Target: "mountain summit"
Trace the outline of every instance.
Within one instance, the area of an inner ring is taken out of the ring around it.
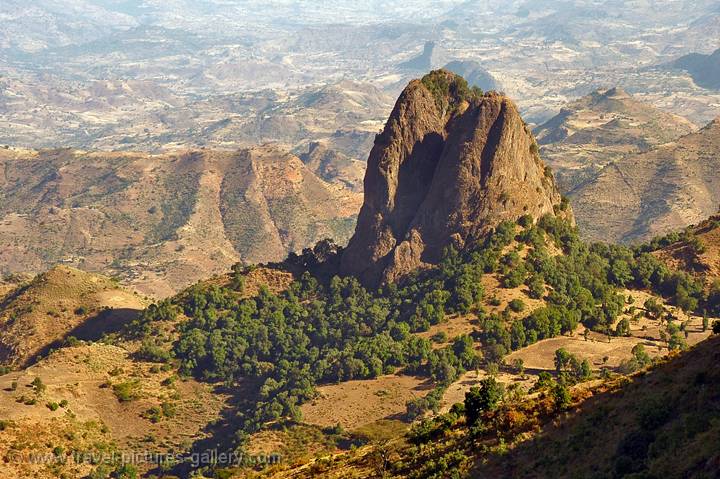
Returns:
[[[469,89],[464,78],[445,70],[438,70],[410,83],[401,94],[381,134],[377,136],[369,158],[364,184],[364,200],[355,233],[341,259],[341,273],[356,275],[368,285],[396,279],[420,267],[437,262],[445,248],[451,245],[460,249],[472,244],[504,220],[515,220],[524,215],[535,217],[553,213],[561,198],[552,176],[539,157],[536,142],[511,100],[496,93],[481,95],[478,91]]]

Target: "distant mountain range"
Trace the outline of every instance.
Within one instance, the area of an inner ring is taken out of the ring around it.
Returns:
[[[680,58],[669,64],[670,67],[685,70],[690,74],[697,85],[704,88],[711,89],[720,90],[720,48],[711,54],[706,55],[697,53],[688,54]]]

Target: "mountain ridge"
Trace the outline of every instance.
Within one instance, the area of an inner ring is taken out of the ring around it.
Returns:
[[[699,222],[716,213],[720,203],[718,167],[720,156],[720,122],[716,119],[697,131],[645,152],[627,156],[608,165],[593,178],[577,187],[569,193],[583,236],[593,240],[615,242],[629,242],[647,240]]]
[[[87,152],[72,150],[0,150],[0,214],[3,273],[42,271],[58,263],[76,265],[88,270],[112,272],[137,289],[158,296],[167,296],[199,279],[224,272],[237,261],[260,262],[281,260],[291,251],[298,251],[328,236],[342,244],[350,236],[361,197],[340,183],[329,184],[316,176],[296,156],[270,145],[237,151],[191,150],[165,154]]]

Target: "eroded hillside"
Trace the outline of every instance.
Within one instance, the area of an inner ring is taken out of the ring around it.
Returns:
[[[110,272],[119,275],[123,281],[146,293],[166,296],[199,279],[223,272],[237,261],[258,262],[281,260],[290,251],[299,250],[327,237],[343,243],[351,234],[362,197],[340,184],[330,184],[318,178],[296,157],[273,147],[258,147],[234,152],[200,150],[161,155],[53,150],[32,151],[9,149],[0,151],[0,244],[2,272],[42,271],[57,263],[74,265],[90,271]]]
[[[700,130],[643,153],[627,156],[606,166],[592,179],[580,185],[569,193],[581,232],[587,238],[591,240],[626,243],[647,240],[699,222],[716,213],[720,202],[720,120],[717,119]]]
[[[695,130],[695,126],[684,118],[661,110],[637,99],[620,88],[596,91],[568,105],[557,115],[535,129],[543,159],[552,167],[561,190],[567,192],[596,174],[601,168],[630,154],[641,152],[674,140]]]

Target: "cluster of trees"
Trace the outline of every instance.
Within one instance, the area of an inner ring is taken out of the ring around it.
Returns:
[[[525,228],[515,237],[532,248],[524,261],[516,251],[512,251],[499,258],[496,267],[486,265],[486,270],[495,270],[501,275],[503,287],[516,287],[525,283],[529,297],[538,298],[545,296],[547,306],[534,311],[523,318],[513,319],[494,314],[488,315],[479,310],[481,325],[479,338],[487,348],[489,360],[499,360],[506,353],[544,339],[573,331],[580,322],[590,329],[609,335],[628,335],[629,323],[616,320],[625,308],[626,299],[618,292],[620,288],[648,289],[664,297],[671,303],[687,311],[705,310],[720,314],[720,283],[706,294],[702,282],[686,273],[673,271],[649,253],[650,247],[639,247],[633,250],[620,245],[586,244],[579,239],[576,229],[562,218],[545,216],[535,225],[521,218],[519,222]],[[563,255],[549,255],[546,237],[552,240],[564,251]],[[674,342],[681,346],[680,335],[674,334]]]
[[[480,360],[469,336],[458,337],[446,348],[433,351],[430,341],[413,334],[441,321],[447,313],[471,310],[482,299],[481,271],[474,265],[463,263],[457,254],[449,254],[437,274],[420,276],[403,288],[390,285],[380,292],[369,292],[353,278],[334,278],[325,286],[307,273],[281,294],[273,294],[265,288],[254,298],[240,299],[235,291],[217,286],[191,288],[171,305],[160,305],[149,311],[141,322],[181,311],[189,318],[179,326],[180,337],[173,347],[173,354],[180,362],[182,372],[203,378],[233,384],[242,378],[244,387],[253,387],[256,394],[248,394],[237,416],[245,434],[254,431],[267,422],[287,418],[300,420],[300,404],[314,396],[317,383],[370,378],[394,372],[400,368],[432,378],[439,387],[417,404],[408,406],[417,414],[437,408],[445,387],[466,370],[478,367]],[[146,338],[141,349],[143,356],[162,357],[150,339]]]
[[[241,425],[240,440],[267,422],[285,418],[300,419],[300,404],[313,397],[318,383],[370,378],[402,369],[431,378],[438,387],[427,396],[407,405],[411,417],[437,408],[445,388],[463,372],[479,367],[482,358],[476,353],[473,338],[461,335],[445,348],[433,350],[429,341],[412,334],[426,330],[452,313],[472,313],[478,316],[486,363],[498,363],[507,352],[547,338],[572,332],[578,324],[609,334],[625,304],[625,298],[617,292],[622,287],[651,288],[687,310],[707,307],[720,298],[720,287],[707,298],[701,285],[688,275],[672,272],[645,251],[601,244],[589,245],[580,240],[576,229],[563,218],[545,216],[536,223],[528,216],[515,223],[503,222],[478,247],[461,253],[449,247],[438,267],[416,273],[409,280],[370,291],[353,278],[334,278],[323,284],[307,272],[279,295],[262,288],[256,297],[240,299],[238,292],[243,286],[242,276],[236,271],[230,288],[215,286],[195,286],[170,301],[164,301],[147,309],[130,328],[143,342],[139,354],[148,360],[167,361],[173,356],[178,359],[183,373],[232,385],[242,379],[244,388],[252,392],[239,407],[237,424]],[[523,301],[514,301],[503,315],[487,314],[481,304],[483,299],[482,274],[497,272],[506,288],[526,284],[529,297],[546,299],[546,306],[521,316],[525,309]],[[153,323],[175,319],[181,311],[188,319],[179,325],[179,337],[168,352],[164,342],[152,337],[160,333]],[[587,364],[563,357],[562,368],[579,377],[586,375]],[[526,258],[507,248],[515,239],[530,247]],[[547,248],[550,240],[565,253],[553,256]]]
[[[569,374],[572,379],[579,382],[589,379],[592,373],[589,361],[586,358],[581,360],[577,357],[563,348],[559,348],[555,353],[554,364],[559,377],[564,373]]]

